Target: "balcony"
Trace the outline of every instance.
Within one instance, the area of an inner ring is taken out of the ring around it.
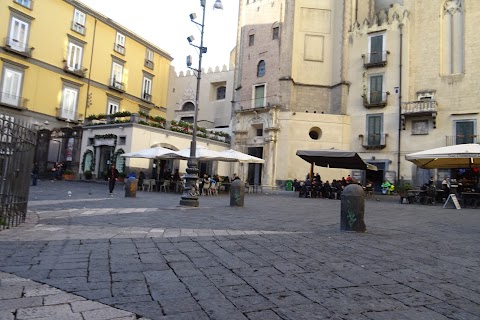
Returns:
[[[405,130],[405,126],[406,118],[411,117],[426,117],[424,116],[432,117],[433,124],[433,128],[436,128],[437,104],[436,100],[423,100],[419,101],[414,101],[402,103],[401,109],[402,125],[402,129]]]
[[[446,136],[446,146],[449,146],[463,144],[468,144],[475,143],[475,144],[479,142],[478,136],[473,134],[468,134],[470,135],[460,135],[450,136]]]
[[[145,59],[145,61],[144,66],[148,68],[153,70],[154,68],[154,62],[148,59]]]
[[[6,106],[7,107],[14,108],[20,110],[27,110],[27,104],[29,100],[25,98],[18,96],[13,95],[9,93],[4,92],[0,92],[0,105]]]
[[[85,35],[86,28],[85,27],[85,26],[77,22],[73,21],[72,20],[72,24],[71,29],[76,32],[80,34]]]
[[[109,88],[116,91],[123,93],[125,92],[125,85],[123,82],[117,81],[115,77],[114,77],[110,79],[109,84]]]
[[[56,108],[56,117],[61,120],[65,120],[67,122],[82,122],[84,119],[82,114],[73,111],[67,110],[66,109],[59,107],[61,108]]]
[[[141,99],[147,102],[151,103],[152,97],[152,95],[146,92],[143,92]]]
[[[386,66],[387,62],[387,55],[391,52],[387,51],[382,51],[380,52],[374,52],[363,54],[362,53],[363,63],[364,67],[367,68],[382,67]]]
[[[125,55],[125,47],[123,45],[116,43],[114,43],[114,51],[115,51],[123,55]]]
[[[16,39],[7,37],[9,38],[4,38],[4,48],[5,50],[22,56],[27,58],[31,58],[34,48],[32,47],[29,48],[27,43],[25,43],[21,42]]]
[[[82,78],[85,77],[87,69],[88,68],[80,68],[82,67],[78,64],[73,65],[75,66],[69,66],[68,62],[65,62],[64,67],[64,71],[66,72]]]
[[[359,136],[362,140],[362,147],[366,149],[382,149],[386,147],[386,140],[387,134],[368,134],[364,135],[359,135]]]
[[[382,108],[386,106],[387,104],[387,97],[391,93],[387,92],[372,91],[367,93],[362,96],[363,100],[363,103],[364,107],[369,108]]]

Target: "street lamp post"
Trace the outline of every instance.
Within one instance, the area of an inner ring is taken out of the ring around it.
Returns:
[[[192,140],[190,146],[190,153],[189,158],[187,161],[187,168],[184,177],[186,181],[180,202],[181,206],[199,207],[198,195],[193,192],[198,178],[199,169],[198,168],[198,161],[196,157],[196,145],[197,125],[199,98],[202,68],[202,55],[207,52],[207,48],[203,46],[203,41],[205,21],[205,10],[206,0],[200,0],[200,4],[202,8],[202,21],[200,24],[193,19],[197,18],[195,13],[190,14],[191,21],[199,26],[201,34],[200,41],[200,47],[193,44],[194,37],[190,35],[187,39],[192,46],[196,47],[199,51],[198,69],[192,68],[191,56],[187,56],[187,67],[195,71],[197,80],[196,86],[195,105],[193,125]],[[215,9],[224,9],[221,0],[216,0],[214,6]]]

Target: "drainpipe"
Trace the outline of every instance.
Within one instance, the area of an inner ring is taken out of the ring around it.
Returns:
[[[84,120],[86,119],[87,115],[87,110],[90,105],[91,100],[90,97],[90,89],[91,75],[92,71],[93,57],[95,41],[96,27],[97,23],[97,19],[95,19],[94,24],[93,36],[92,43],[91,55],[90,59],[89,70],[89,74],[87,82],[87,92],[85,109],[84,114]]]
[[[403,53],[402,55],[403,47],[403,24],[399,24],[400,32],[400,56],[399,61],[400,59],[399,70],[399,95],[398,100],[399,108],[398,131],[398,139],[397,162],[397,181],[400,181],[401,155],[400,156],[401,149],[401,143],[402,121],[402,115],[401,111],[402,99],[402,65]]]

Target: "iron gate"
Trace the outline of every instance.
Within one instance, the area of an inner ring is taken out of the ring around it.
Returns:
[[[10,115],[0,114],[0,230],[15,226],[25,221],[26,216],[30,182],[37,138],[36,130],[32,129],[30,126]]]

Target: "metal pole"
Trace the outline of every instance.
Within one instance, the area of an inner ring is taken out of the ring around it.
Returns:
[[[399,56],[400,54],[399,61],[400,59],[399,68],[399,95],[398,102],[399,106],[398,137],[398,141],[397,164],[397,181],[400,181],[401,174],[400,170],[401,170],[401,144],[402,122],[402,71],[403,67],[402,62],[403,57],[402,53],[403,47],[403,27],[404,26],[400,25],[400,44],[399,42],[400,49]]]
[[[201,80],[203,48],[203,42],[205,19],[205,2],[201,1],[202,10],[203,10],[202,14],[201,33],[199,52],[199,61],[198,65],[195,103],[195,108],[193,125],[192,140],[191,142],[189,159],[187,161],[187,167],[186,171],[187,173],[184,177],[186,181],[185,187],[179,204],[183,206],[199,207],[198,195],[191,190],[195,190],[196,183],[198,179],[198,161],[196,157],[196,145],[197,123],[198,113],[199,97]]]

